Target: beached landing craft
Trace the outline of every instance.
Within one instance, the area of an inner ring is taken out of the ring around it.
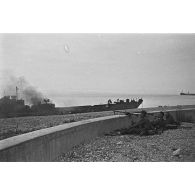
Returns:
[[[138,108],[142,103],[143,101],[143,99],[136,100],[132,100],[126,99],[126,101],[117,99],[119,100],[115,101],[117,102],[112,103],[111,99],[110,101],[109,99],[107,104],[91,105],[82,106],[64,107],[59,107],[57,108],[60,113],[63,114],[72,114],[81,113],[94,112],[111,111],[117,110],[132,109]]]
[[[0,99],[0,118],[15,117],[27,116],[46,115],[50,115],[57,114],[55,107],[55,104],[52,104],[49,99],[43,99],[43,101],[41,102],[39,102],[35,105],[30,105],[32,106],[26,105],[23,99],[18,99],[17,96],[5,96],[1,98]]]

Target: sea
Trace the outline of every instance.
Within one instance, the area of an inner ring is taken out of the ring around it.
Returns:
[[[140,105],[139,108],[157,107],[160,106],[167,106],[188,105],[195,105],[195,96],[185,95],[184,96],[178,95],[135,95],[137,94],[129,95],[124,95],[118,94],[113,95],[87,94],[76,94],[72,95],[68,95],[57,97],[58,96],[52,97],[53,102],[55,103],[57,107],[77,106],[86,105],[92,105],[105,104],[108,102],[108,98],[112,100],[112,102],[116,101],[118,98],[122,100],[128,99],[132,99],[136,100],[140,98],[144,99],[143,100],[143,104]]]

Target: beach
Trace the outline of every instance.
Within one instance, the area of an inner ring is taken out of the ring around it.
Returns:
[[[119,115],[120,114],[125,115],[122,113],[115,113],[112,111],[105,111],[103,112],[97,112],[81,113],[75,114],[59,115],[39,116],[16,117],[12,118],[0,118],[0,140],[8,138],[14,136],[34,131],[59,125],[65,124],[88,119],[101,117],[114,115],[115,114]],[[147,111],[147,112],[158,111],[162,111],[166,112],[166,110],[173,109],[179,109],[184,108],[182,109],[194,108],[195,106],[195,105],[187,105],[185,106],[180,107],[182,106],[177,107],[173,106],[167,107],[163,107],[143,108],[126,110],[126,111],[131,112],[135,112],[140,111],[143,109]]]
[[[34,131],[46,128],[64,124],[92,118],[96,118],[106,116],[112,115],[115,113],[111,112],[95,112],[93,113],[85,113],[75,114],[59,115],[39,116],[18,117],[12,118],[1,118],[0,121],[0,140],[8,138],[14,136]]]
[[[172,130],[168,130],[160,135],[144,136],[129,135],[115,136],[102,136],[88,142],[75,147],[69,152],[58,157],[55,161],[76,162],[139,162],[189,162],[195,162],[195,124],[189,123],[183,123],[178,129]]]

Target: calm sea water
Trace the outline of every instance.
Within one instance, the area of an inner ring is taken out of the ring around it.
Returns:
[[[144,107],[145,108],[149,107],[164,106],[188,105],[195,105],[195,96],[190,96],[170,95],[108,95],[110,96],[102,95],[96,95],[92,94],[94,95],[73,95],[61,97],[51,97],[56,105],[61,107],[68,106],[90,105],[91,105],[108,103],[107,102],[110,98],[113,102],[117,100],[117,98],[121,99],[125,99],[127,98],[131,99],[142,98],[143,100],[143,105],[140,105],[140,107]]]

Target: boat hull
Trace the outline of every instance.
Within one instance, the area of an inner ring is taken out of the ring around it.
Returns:
[[[195,94],[191,93],[180,93],[180,95],[186,95],[195,96]]]
[[[106,104],[98,105],[90,106],[92,105],[83,106],[65,107],[61,107],[57,108],[60,113],[63,114],[70,114],[83,113],[94,112],[111,111],[118,110],[133,109],[137,108],[141,105],[142,101],[137,101],[139,102],[134,102],[119,104]]]

